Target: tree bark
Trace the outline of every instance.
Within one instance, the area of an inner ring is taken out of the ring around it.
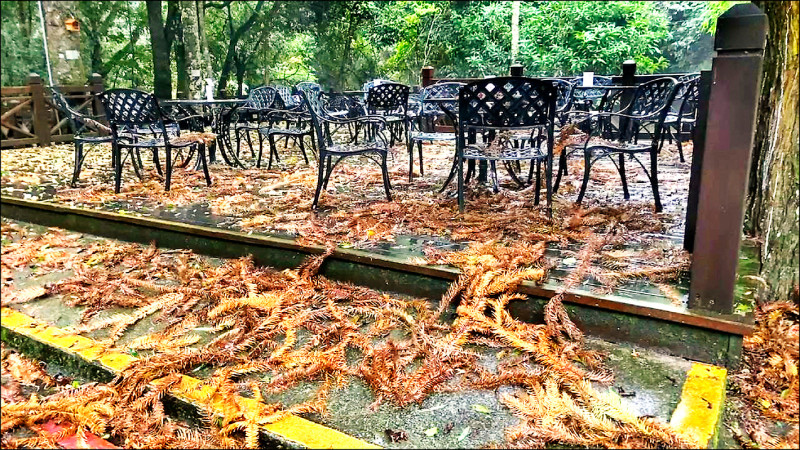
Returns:
[[[179,0],[169,0],[168,11],[168,19],[170,24],[166,32],[168,40],[174,44],[174,48],[176,65],[176,98],[189,99],[189,82],[188,69],[186,64],[185,49],[183,41],[183,28],[180,4]]]
[[[87,81],[87,71],[80,54],[80,32],[67,31],[65,27],[65,20],[75,15],[69,10],[73,7],[69,2],[55,1],[43,1],[42,3],[45,14],[45,24],[50,60],[54,77],[53,84],[64,85],[84,85]]]
[[[199,1],[198,3],[197,9],[198,13],[198,28],[200,39],[200,41],[203,57],[205,64],[205,77],[212,77],[213,70],[208,43],[206,36],[205,25],[205,9]],[[202,83],[205,87],[205,78]]]
[[[200,43],[198,25],[197,5],[195,1],[180,1],[183,35],[183,41],[185,57],[185,65],[187,68],[189,77],[188,84],[188,97],[192,99],[198,99],[202,98],[203,88],[203,79],[204,65],[202,61],[202,51],[200,47]]]
[[[218,95],[224,95],[226,86],[230,78],[231,69],[234,69],[234,56],[236,52],[237,45],[242,36],[255,24],[260,10],[263,6],[264,2],[260,0],[256,5],[254,12],[240,27],[234,30],[230,8],[230,4],[226,5],[228,12],[229,29],[230,37],[225,59],[222,66],[221,73],[217,88]],[[269,17],[273,17],[279,8],[280,2],[274,2]]]
[[[167,99],[171,98],[172,92],[171,80],[172,76],[170,67],[169,46],[166,38],[162,15],[162,2],[158,0],[146,2],[148,18],[148,24],[150,32],[153,62],[154,94],[159,98]]]
[[[800,188],[800,143],[798,117],[798,48],[800,3],[787,1],[761,1],[755,3],[765,12],[769,20],[769,31],[765,53],[763,81],[748,194],[745,233],[755,237],[760,241],[760,273],[765,282],[765,299],[786,299],[797,290],[800,259],[800,231],[798,226],[800,203],[797,192]]]
[[[510,64],[515,64],[517,58],[519,47],[519,23],[520,5],[520,1],[516,0],[512,2],[512,11],[511,34],[511,59]]]

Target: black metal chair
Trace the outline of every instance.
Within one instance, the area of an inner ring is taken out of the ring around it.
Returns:
[[[390,132],[390,147],[394,145],[395,140],[403,140],[407,142],[408,126],[409,122],[408,117],[408,99],[410,90],[409,86],[398,83],[390,82],[383,82],[369,88],[366,95],[365,107],[368,115],[379,115],[384,117]]]
[[[159,148],[165,148],[166,171],[165,176],[165,190],[169,191],[173,166],[172,150],[195,147],[200,159],[207,184],[211,185],[205,146],[202,142],[179,140],[180,136],[170,136],[164,121],[165,117],[158,104],[157,98],[151,94],[133,89],[114,89],[98,94],[104,106],[111,130],[113,141],[112,149],[115,153],[115,192],[120,193],[122,170],[126,157],[130,156],[134,170],[141,179],[141,162],[138,152],[142,149],[152,149],[156,170],[160,168],[157,154]],[[123,149],[128,149],[124,159]],[[146,134],[141,131],[146,130]]]
[[[387,199],[391,201],[390,185],[387,162],[388,150],[388,144],[384,134],[386,126],[386,120],[381,116],[370,115],[351,118],[339,118],[331,116],[326,112],[318,91],[312,90],[306,90],[301,93],[310,115],[313,128],[316,135],[319,153],[318,164],[318,178],[312,208],[317,208],[321,191],[326,188],[333,169],[346,157],[358,155],[364,155],[370,157],[377,156],[380,160],[375,160],[381,167],[384,187]],[[365,135],[372,139],[359,140],[357,133],[344,142],[336,142],[328,131],[330,127],[325,124],[344,125],[348,123],[353,123],[366,130]],[[334,163],[333,157],[338,158]]]
[[[74,187],[78,180],[82,166],[86,156],[83,145],[88,144],[91,146],[103,143],[113,143],[113,137],[110,135],[111,129],[107,126],[103,124],[98,120],[103,120],[106,116],[83,114],[70,106],[65,96],[55,86],[50,86],[51,100],[54,107],[65,116],[68,121],[73,137],[74,147],[74,161],[73,174],[70,185]],[[117,163],[113,159],[114,151],[112,149],[112,166]],[[88,134],[96,134],[92,137]]]
[[[409,182],[413,177],[414,143],[418,147],[420,175],[424,175],[423,154],[422,141],[451,141],[455,142],[456,138],[455,133],[437,131],[435,126],[444,124],[442,119],[447,117],[444,107],[452,109],[456,107],[459,90],[465,84],[460,82],[446,82],[431,85],[422,89],[420,93],[420,105],[410,122],[407,146],[409,155]],[[443,99],[452,99],[452,101],[443,101]]]
[[[602,89],[574,89],[573,96],[573,108],[577,110],[588,111],[594,110],[598,103],[603,97],[606,91]],[[609,86],[613,85],[612,77],[600,76],[593,76],[593,82],[592,86]],[[583,87],[584,85],[584,81],[583,77],[577,77],[571,80],[571,85]]]
[[[552,202],[552,192],[551,188],[553,139],[557,94],[556,86],[549,81],[524,77],[497,77],[469,83],[460,89],[459,100],[457,151],[458,201],[460,210],[464,211],[464,177],[463,164],[465,160],[486,160],[491,166],[494,188],[498,191],[498,184],[495,161],[517,161],[521,160],[546,162],[546,182],[548,212]],[[529,139],[519,139],[520,132],[528,132]],[[546,142],[547,152],[542,152],[541,145]],[[539,174],[537,170],[537,187],[540,187]],[[535,201],[538,205],[538,188]]]
[[[666,135],[671,143],[673,135],[675,138],[679,152],[680,161],[685,163],[685,159],[682,147],[684,128],[688,128],[687,132],[692,133],[695,127],[697,116],[699,93],[699,74],[679,77],[679,81],[682,83],[675,96],[675,103],[677,103],[677,110],[668,113],[664,123],[667,131]],[[662,136],[662,146],[663,144],[664,134]]]
[[[236,120],[234,131],[236,142],[236,157],[240,158],[240,150],[242,137],[246,139],[251,151],[251,157],[256,157],[253,147],[250,132],[254,131],[258,133],[260,129],[268,124],[267,116],[271,110],[276,109],[284,110],[285,106],[278,92],[274,87],[265,86],[250,90],[248,97],[247,102],[239,108],[234,116]],[[259,132],[259,155],[263,150],[263,140]]]
[[[277,161],[279,161],[277,149],[277,138],[285,137],[288,145],[288,139],[292,138],[298,143],[306,164],[310,163],[309,162],[305,148],[304,140],[306,136],[310,138],[313,154],[316,158],[317,153],[317,149],[313,134],[313,129],[310,122],[311,117],[304,108],[298,107],[297,109],[287,110],[274,109],[267,113],[266,120],[268,125],[259,129],[259,152],[256,166],[260,168],[263,147],[261,144],[264,138],[268,139],[270,148],[270,154],[267,168],[271,169],[273,158]],[[284,127],[277,126],[282,122],[286,124]]]
[[[296,89],[299,93],[301,91],[312,90],[320,91],[322,90],[320,84],[315,82],[309,81],[304,81],[296,84]]]
[[[650,181],[653,192],[656,212],[663,211],[658,188],[658,170],[657,157],[661,146],[665,120],[679,85],[674,78],[664,77],[641,84],[636,88],[628,105],[618,103],[618,107],[612,106],[613,102],[608,100],[609,94],[603,100],[605,110],[588,116],[584,120],[589,127],[589,132],[583,148],[585,164],[583,180],[577,203],[581,203],[588,185],[592,165],[600,158],[609,157],[617,168],[622,181],[623,193],[626,200],[630,199],[625,172],[625,156],[632,158],[642,167]],[[636,156],[644,153],[650,156],[650,171]],[[643,131],[648,134],[649,142],[639,143],[638,134]],[[625,101],[625,95],[614,94],[618,102]],[[619,164],[614,160],[613,155],[619,155]]]

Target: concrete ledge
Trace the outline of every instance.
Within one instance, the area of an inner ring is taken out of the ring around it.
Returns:
[[[726,389],[727,370],[719,367],[696,363],[690,370],[683,386],[681,399],[671,419],[671,424],[688,438],[696,442],[699,448],[715,448],[722,415]]]
[[[62,352],[68,357],[97,365],[111,376],[116,375],[138,359],[128,354],[115,351],[105,351],[91,339],[71,334],[63,330],[9,308],[1,308],[0,315],[4,340],[9,332],[45,347],[42,352]],[[292,447],[333,449],[340,448],[380,448],[380,447],[295,415],[291,415],[272,423],[261,426],[262,432],[268,441]],[[201,380],[181,374],[182,380],[169,390],[169,395],[182,402],[221,415],[223,398],[209,397],[208,389],[198,388]],[[237,403],[247,409],[256,411],[259,405],[256,400],[238,396]],[[157,385],[163,380],[154,380],[152,384]]]

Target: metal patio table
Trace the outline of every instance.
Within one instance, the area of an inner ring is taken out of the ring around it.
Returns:
[[[235,109],[244,104],[248,100],[244,99],[174,99],[172,100],[161,100],[160,102],[167,105],[174,104],[178,104],[207,118],[210,123],[213,132],[220,135],[220,123],[222,112],[226,106]],[[226,139],[217,139],[217,145],[213,146],[209,151],[209,162],[212,163],[216,162],[216,147],[220,149],[220,154],[225,162],[230,165],[245,168],[235,155],[232,148],[227,148]],[[197,112],[198,108],[203,112]]]

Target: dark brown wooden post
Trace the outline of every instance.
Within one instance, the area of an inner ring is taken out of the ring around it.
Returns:
[[[636,71],[637,65],[635,61],[631,60],[625,60],[622,65],[622,86],[636,86]],[[626,110],[633,99],[634,91],[630,89],[627,89],[621,94],[620,105],[621,110]],[[629,120],[625,117],[621,117],[619,123],[620,129],[624,131],[627,136],[630,133],[629,126]]]
[[[715,41],[716,56],[712,59],[712,73],[713,83],[709,99],[699,191],[696,229],[689,299],[689,307],[728,313],[733,311],[734,293],[751,159],[761,81],[763,57],[768,26],[767,16],[757,7],[750,3],[735,5],[718,19]]]
[[[93,114],[100,116],[104,116],[105,114],[104,108],[100,99],[97,95],[101,93],[105,90],[104,85],[104,81],[101,75],[97,73],[93,73],[90,77],[89,81],[90,93],[94,96],[93,101]],[[99,130],[99,135],[107,135],[107,133],[103,130]]]
[[[691,171],[687,203],[686,220],[684,240],[684,249],[690,252],[694,250],[699,192],[701,181],[707,118],[708,118],[708,105],[712,82],[712,71],[700,71],[697,119],[692,135],[693,149]]]
[[[517,63],[510,66],[510,76],[516,76],[520,77],[523,76],[524,70],[524,66],[520,64]]]
[[[430,66],[426,66],[421,68],[421,86],[426,87],[433,84],[434,67]]]
[[[38,146],[49,146],[51,142],[50,123],[49,117],[50,113],[45,101],[44,94],[44,88],[41,77],[38,74],[32,73],[29,78],[29,85],[32,101],[32,112],[34,132],[38,140]]]
[[[635,61],[631,60],[625,60],[622,65],[622,86],[636,86],[636,73],[637,65]]]

